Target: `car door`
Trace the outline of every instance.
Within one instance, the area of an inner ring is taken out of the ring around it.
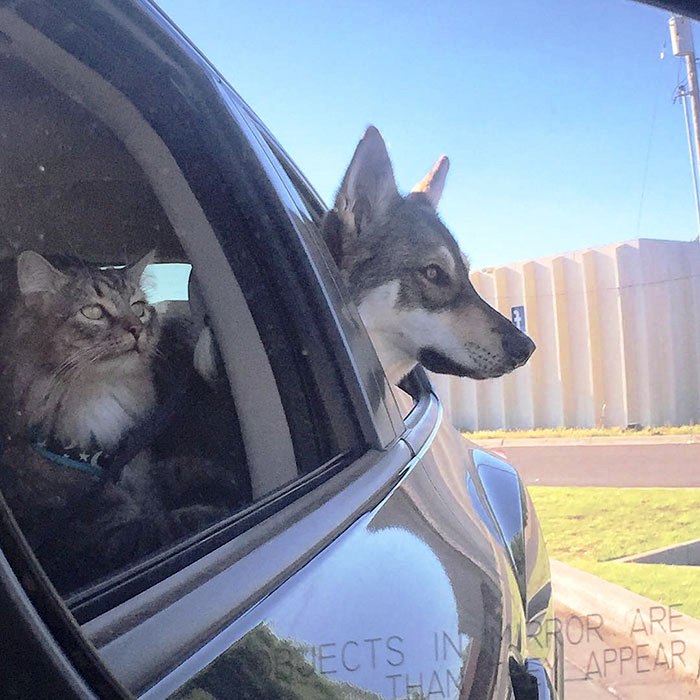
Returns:
[[[154,247],[159,251],[152,272],[163,315],[185,313],[197,343],[209,338],[208,387],[195,405],[188,399],[159,446],[167,469],[185,453],[191,465],[202,455],[235,472],[240,497],[220,517],[115,570],[87,576],[76,589],[47,578],[9,504],[0,500],[1,601],[12,633],[3,643],[3,685],[9,696],[49,697],[60,687],[60,697],[387,697],[508,697],[511,692],[510,665],[523,663],[525,621],[517,580],[502,548],[482,520],[466,486],[473,456],[458,435],[441,427],[441,408],[426,379],[416,376],[402,413],[318,233],[322,206],[295,167],[239,97],[153,6],[145,3],[29,3],[0,9],[0,23],[9,43],[1,64],[7,87],[10,141],[27,145],[24,161],[9,150],[3,171],[8,230],[1,253],[9,261],[23,248],[72,253],[103,267],[125,264],[124,253]]]

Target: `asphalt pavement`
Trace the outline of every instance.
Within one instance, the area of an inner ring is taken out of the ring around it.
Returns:
[[[545,440],[482,440],[478,444],[504,453],[506,458],[517,468],[526,485],[567,486],[658,487],[700,487],[700,442],[657,440],[642,440],[619,442],[590,439],[583,441],[549,439]]]

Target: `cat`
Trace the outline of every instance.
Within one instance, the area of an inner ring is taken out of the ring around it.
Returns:
[[[24,533],[54,585],[64,593],[123,566],[222,515],[220,510],[196,503],[175,513],[164,506],[157,473],[176,491],[178,470],[167,462],[154,466],[148,448],[139,438],[162,397],[154,382],[162,325],[154,307],[148,303],[143,287],[144,270],[155,259],[152,252],[125,268],[103,268],[65,257],[48,260],[32,250],[19,254],[13,269],[0,275],[3,309],[0,325],[0,487]],[[137,448],[123,469],[110,474],[111,459],[134,434]],[[190,350],[180,350],[181,362],[191,359]]]
[[[19,293],[0,332],[0,342],[3,349],[0,406],[8,421],[6,428],[10,435],[34,435],[42,439],[50,438],[61,445],[87,452],[96,446],[105,451],[113,450],[125,433],[136,425],[153,409],[155,398],[152,360],[159,338],[159,320],[154,307],[148,304],[140,282],[145,270],[155,257],[150,253],[131,266],[121,269],[110,268],[102,269],[71,260],[60,271],[38,253],[26,250],[17,258],[17,284]]]

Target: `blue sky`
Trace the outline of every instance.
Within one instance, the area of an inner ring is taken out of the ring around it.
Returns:
[[[451,158],[451,168],[439,212],[477,268],[528,259],[638,237],[688,240],[698,235],[683,114],[680,104],[673,104],[674,89],[683,73],[681,61],[671,55],[666,12],[625,0],[520,0],[344,1],[259,0],[255,2],[160,0],[161,7],[210,59],[267,124],[329,205],[364,127],[373,122],[387,140],[400,190],[410,190],[443,152]],[[700,34],[695,26],[695,38],[700,50]],[[666,59],[658,58],[665,44]]]

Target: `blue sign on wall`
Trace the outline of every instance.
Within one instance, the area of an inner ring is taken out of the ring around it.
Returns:
[[[511,309],[511,321],[518,329],[524,333],[526,332],[526,322],[525,311],[524,306],[512,306]]]

